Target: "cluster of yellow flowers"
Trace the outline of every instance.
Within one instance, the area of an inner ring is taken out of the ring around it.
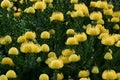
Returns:
[[[0,44],[3,45],[9,44],[13,41],[12,40],[11,36],[7,35],[4,37],[0,37]]]

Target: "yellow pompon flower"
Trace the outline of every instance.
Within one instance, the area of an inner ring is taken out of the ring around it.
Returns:
[[[44,52],[49,52],[50,50],[49,46],[47,44],[43,44],[41,47],[41,51]]]
[[[25,39],[31,39],[32,40],[36,38],[36,33],[31,31],[27,31],[24,36],[27,38]]]
[[[40,63],[42,61],[41,57],[37,57],[36,62]]]
[[[15,12],[14,15],[14,17],[19,17],[21,14],[21,12]]]
[[[113,27],[113,29],[118,30],[120,29],[120,26],[117,24],[116,23]]]
[[[99,6],[99,8],[105,9],[109,6],[108,5],[107,1],[102,1]]]
[[[71,54],[69,57],[69,61],[72,62],[76,62],[80,61],[80,55],[75,54]]]
[[[16,72],[13,70],[8,70],[6,74],[7,78],[17,78]]]
[[[111,20],[111,22],[119,22],[120,21],[119,17],[113,17]]]
[[[34,5],[35,9],[37,9],[43,11],[46,9],[46,3],[43,1],[37,1]]]
[[[55,30],[54,29],[50,29],[49,32],[52,36],[53,35],[55,34]]]
[[[78,11],[74,11],[70,12],[70,16],[73,18],[80,17],[84,17],[84,15],[82,11],[80,10],[76,10]]]
[[[57,58],[56,53],[54,52],[49,52],[48,54],[48,58],[52,57]]]
[[[111,36],[107,33],[101,33],[98,38],[99,39],[105,38]]]
[[[42,0],[46,3],[52,3],[54,1],[52,0]]]
[[[8,52],[8,54],[13,55],[18,55],[18,53],[19,53],[17,48],[15,47],[11,47]]]
[[[19,3],[22,4],[24,3],[24,0],[19,0]]]
[[[49,65],[52,61],[57,59],[57,57],[50,57],[44,62]]]
[[[52,61],[51,62],[48,66],[52,69],[61,69],[64,65],[62,60],[57,59]]]
[[[82,3],[83,4],[74,4],[74,9],[77,11],[82,11],[85,16],[88,16],[89,14],[88,7],[86,5]]]
[[[19,36],[17,39],[18,44],[19,43],[23,43],[27,41],[25,36],[23,35],[24,36]]]
[[[120,39],[120,34],[113,34],[112,36],[114,37],[115,41],[119,41]]]
[[[87,40],[87,35],[83,32],[81,33],[75,34],[74,37],[74,39],[75,37],[78,42],[83,42]]]
[[[6,45],[7,43],[3,37],[1,38],[0,39],[0,44],[2,45]]]
[[[116,41],[118,42],[114,45],[117,47],[120,47],[120,41]]]
[[[103,12],[105,15],[112,15],[113,13],[113,9],[104,9]]]
[[[97,24],[104,24],[104,21],[105,20],[101,19],[97,21]]]
[[[75,33],[74,29],[67,29],[66,34],[69,35],[74,35]]]
[[[120,72],[118,72],[117,75],[117,79],[120,79]]]
[[[119,17],[120,19],[120,11],[116,11],[114,12],[113,12],[112,16],[115,17]]]
[[[87,34],[92,36],[96,36],[100,34],[100,28],[96,26],[94,27],[87,27],[86,32]]]
[[[4,57],[1,62],[1,64],[6,65],[14,66],[15,65],[12,59],[8,57]]]
[[[75,54],[75,50],[73,49],[65,49],[63,50],[62,51],[62,55],[65,56],[70,56],[71,54]]]
[[[28,13],[35,14],[35,9],[33,7],[29,7],[28,9],[27,7],[26,13]]]
[[[49,39],[50,37],[50,33],[47,31],[43,31],[40,36],[42,39]]]
[[[97,66],[93,66],[92,70],[90,71],[94,74],[98,74],[99,72],[99,70]]]
[[[64,76],[62,73],[58,73],[57,76],[57,80],[63,80]]]
[[[97,2],[91,1],[90,3],[90,7],[96,7],[97,6]]]
[[[65,44],[68,45],[78,45],[78,40],[77,42],[76,38],[72,37],[69,37],[66,42]]]
[[[1,76],[0,74],[0,80],[8,80],[7,76],[2,74]]]
[[[10,43],[12,42],[12,40],[11,36],[7,35],[4,37],[5,42]]]
[[[1,7],[4,8],[10,8],[11,6],[11,2],[8,0],[3,0],[1,3]]]
[[[39,76],[39,80],[49,80],[49,76],[46,74],[42,74]]]
[[[102,74],[102,78],[106,80],[115,80],[117,78],[117,74],[116,74],[115,70],[104,70]]]
[[[112,46],[114,45],[115,41],[114,37],[111,36],[109,37],[102,38],[101,42],[103,45]]]
[[[81,78],[78,80],[92,80],[88,77],[86,78]]]
[[[87,70],[81,70],[80,72],[79,70],[78,77],[80,77],[84,78],[89,76],[90,74],[91,73]]]
[[[63,61],[64,64],[66,64],[70,63],[69,58],[69,56],[65,56],[61,55],[60,57],[59,55],[59,59]]]
[[[102,18],[102,14],[99,10],[99,12],[92,12],[89,17],[90,17],[91,20],[101,20]]]
[[[104,59],[107,60],[112,60],[113,58],[111,53],[109,52],[108,52],[104,55]]]
[[[53,12],[50,18],[50,21],[64,21],[64,16],[62,12]]]
[[[70,3],[78,3],[78,0],[70,0]]]

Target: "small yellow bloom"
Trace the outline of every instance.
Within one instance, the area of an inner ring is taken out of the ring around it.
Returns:
[[[37,61],[38,63],[42,61],[41,57],[39,57],[36,59],[36,63]]]
[[[57,80],[63,80],[64,76],[62,73],[58,73],[57,76]]]
[[[43,1],[39,1],[34,4],[35,9],[37,9],[43,11],[46,9],[46,3]]]
[[[6,45],[7,43],[3,37],[1,38],[0,39],[0,44],[2,45]]]
[[[74,29],[67,29],[66,34],[70,35],[74,35],[75,33]]]
[[[70,0],[70,3],[78,3],[78,0]]]
[[[39,76],[39,80],[49,80],[49,76],[46,74],[42,74]]]
[[[8,57],[4,57],[1,62],[1,64],[6,65],[14,66],[15,65],[12,59]]]
[[[21,12],[15,12],[14,15],[14,17],[19,17],[21,14]]]
[[[62,55],[65,56],[70,56],[70,55],[75,53],[75,50],[73,49],[65,49],[63,50],[62,51]]]
[[[84,15],[82,11],[80,10],[76,10],[78,11],[74,11],[70,12],[70,16],[73,18],[80,17],[84,17]]]
[[[80,72],[79,70],[78,77],[80,77],[84,78],[89,76],[90,74],[88,70],[81,70]]]
[[[87,78],[81,78],[78,80],[91,80],[89,77]]]
[[[97,66],[93,66],[92,71],[90,71],[94,74],[98,74],[99,72],[99,70]]]
[[[42,39],[49,39],[50,37],[50,33],[47,31],[43,31],[40,36]]]
[[[71,54],[69,57],[69,61],[72,62],[78,62],[80,59],[80,55],[75,54]]]
[[[120,47],[120,41],[116,41],[118,42],[114,45],[117,47]]]
[[[109,52],[108,52],[104,55],[104,59],[108,60],[112,60],[112,58],[113,58],[111,53]]]
[[[63,56],[59,56],[59,59],[63,61],[64,64],[66,64],[70,63],[69,58],[69,56],[65,56],[61,55]]]
[[[11,43],[12,41],[12,40],[11,36],[7,35],[4,37],[4,38],[7,43]]]
[[[120,26],[117,24],[116,23],[113,27],[113,29],[118,30],[120,29]]]
[[[78,42],[83,42],[87,40],[87,36],[83,31],[82,33],[78,34],[80,33],[74,35],[74,39],[75,37]]]
[[[98,38],[100,39],[105,38],[111,36],[107,33],[101,33]]]
[[[120,21],[119,17],[113,17],[111,20],[111,22],[119,22]]]
[[[62,60],[57,59],[52,61],[51,62],[48,66],[52,69],[59,69],[63,67],[64,65]]]
[[[27,38],[25,39],[31,39],[32,40],[36,38],[36,33],[31,31],[27,31],[24,36]]]
[[[29,13],[34,14],[35,13],[35,9],[33,7],[29,7],[28,9],[27,7],[26,13]]]
[[[119,17],[120,19],[120,11],[116,11],[114,12],[113,12],[112,16],[115,17]]]
[[[23,36],[19,36],[17,40],[18,43],[22,43],[26,42],[26,38],[23,34]]]
[[[8,54],[13,55],[18,55],[18,49],[15,47],[11,47],[8,52]]]
[[[7,77],[10,78],[16,78],[17,76],[14,70],[8,70],[6,74]]]
[[[58,21],[64,21],[64,16],[62,12],[53,12],[50,18],[50,21],[55,21],[53,20]]]
[[[105,9],[109,6],[108,5],[107,1],[102,1],[99,6],[99,8]]]
[[[106,80],[115,80],[117,77],[116,72],[113,70],[104,70],[102,74],[102,78]]]
[[[53,35],[55,34],[55,30],[54,29],[50,29],[49,32],[52,36]]]
[[[1,3],[1,7],[4,8],[10,8],[11,6],[11,2],[8,0],[3,0]]]
[[[57,59],[57,57],[50,57],[44,62],[49,65],[52,61]]]
[[[52,3],[54,1],[52,0],[42,0],[47,3]]]
[[[104,9],[103,12],[105,15],[112,15],[113,13],[113,9]]]
[[[57,58],[56,53],[55,52],[51,52],[49,53],[48,54],[48,58],[53,57]]]
[[[49,52],[50,50],[49,46],[47,44],[43,44],[41,47],[41,51],[44,52]]]
[[[5,75],[0,75],[0,80],[8,80],[7,76]]]
[[[117,75],[117,79],[120,79],[120,72],[118,72]]]
[[[101,19],[96,22],[99,24],[104,24],[104,20],[102,19]]]
[[[72,37],[69,37],[66,42],[65,44],[68,45],[78,45],[78,40],[77,42],[76,38]]]
[[[97,6],[97,2],[91,1],[90,3],[90,7],[96,7]]]
[[[91,20],[101,20],[102,18],[102,14],[99,10],[99,12],[92,12],[89,17],[90,17]]]

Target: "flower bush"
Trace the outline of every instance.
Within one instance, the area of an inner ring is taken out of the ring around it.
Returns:
[[[119,80],[120,78],[120,48],[119,50],[120,44],[120,0],[0,0],[0,28],[1,26],[0,33],[0,80]]]

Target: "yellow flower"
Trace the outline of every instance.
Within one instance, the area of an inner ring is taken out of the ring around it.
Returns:
[[[19,36],[17,40],[18,43],[21,43],[26,42],[26,38],[23,34],[23,36]]]
[[[66,42],[65,44],[68,45],[78,45],[78,40],[77,42],[76,38],[72,37],[69,37]]]
[[[49,53],[48,54],[48,58],[53,57],[57,58],[56,53],[55,52],[51,52]]]
[[[57,76],[57,80],[63,80],[64,76],[62,73],[58,73]]]
[[[119,22],[120,21],[119,17],[113,17],[111,20],[111,22]]]
[[[50,37],[50,33],[47,31],[43,31],[40,36],[42,39],[49,39]]]
[[[70,55],[75,53],[75,50],[73,49],[65,49],[63,50],[62,51],[62,55],[65,56],[70,56]]]
[[[75,33],[74,29],[68,29],[66,32],[66,34],[70,35],[74,35]]]
[[[28,9],[27,7],[26,13],[29,13],[34,14],[35,13],[35,9],[33,7],[29,7]]]
[[[78,3],[78,0],[70,0],[70,3]]]
[[[120,72],[118,72],[117,75],[117,79],[120,79]]]
[[[1,38],[0,39],[0,44],[2,45],[6,45],[7,43],[3,37]]]
[[[104,9],[103,12],[105,15],[112,15],[113,13],[113,9]]]
[[[75,37],[78,42],[83,42],[87,40],[87,36],[83,31],[82,33],[78,34],[80,33],[74,35],[74,39]]]
[[[49,32],[52,36],[53,35],[55,34],[55,30],[54,29],[50,29]]]
[[[19,17],[21,14],[21,12],[15,12],[14,15],[14,17]]]
[[[49,65],[52,61],[57,59],[57,57],[50,57],[44,62]]]
[[[8,70],[6,74],[7,77],[10,78],[16,78],[17,76],[14,70]]]
[[[78,80],[91,80],[89,77],[87,78],[81,78]]]
[[[12,40],[11,36],[7,35],[4,37],[4,38],[7,43],[11,43],[12,41]]]
[[[99,8],[106,9],[108,6],[107,1],[102,1],[99,6]]]
[[[46,74],[42,74],[39,76],[39,80],[49,80],[49,76]]]
[[[14,66],[15,65],[12,59],[8,57],[4,57],[1,62],[1,64],[6,65]]]
[[[104,55],[104,59],[108,60],[112,60],[112,54],[109,52],[108,52]]]
[[[78,77],[80,77],[84,78],[89,76],[90,74],[88,70],[81,70],[80,72],[79,70]]]
[[[59,55],[59,59],[63,61],[64,64],[66,64],[70,63],[69,58],[68,56],[62,56],[64,55],[60,56]]]
[[[1,7],[3,8],[7,8],[11,7],[11,2],[8,0],[3,0],[1,3]]]
[[[110,46],[114,45],[115,41],[114,37],[111,36],[109,37],[102,38],[101,42],[103,45],[107,45]]]
[[[117,24],[116,23],[113,27],[113,29],[118,30],[120,29],[120,26]]]
[[[94,74],[98,74],[99,72],[99,70],[97,66],[93,66],[92,71],[90,71]]]
[[[32,39],[32,40],[36,38],[36,33],[31,31],[27,31],[24,36],[27,38],[25,39]]]
[[[97,21],[97,24],[104,24],[104,21],[105,20],[101,19]]]
[[[115,17],[120,17],[120,11],[117,11],[113,12],[112,16]]]
[[[78,62],[80,59],[80,55],[72,54],[69,56],[69,61],[72,62]]]
[[[0,80],[8,80],[7,76],[5,75],[0,75]]]
[[[97,6],[97,2],[91,1],[90,3],[90,7],[96,7]]]
[[[88,35],[95,36],[100,34],[100,28],[96,26],[97,27],[87,27],[86,32]]]
[[[52,3],[54,1],[52,0],[42,0],[47,3]]]
[[[43,44],[41,47],[41,51],[44,52],[49,52],[50,50],[49,46],[47,44]]]
[[[39,57],[36,59],[36,63],[37,61],[38,63],[42,61],[41,57]]]
[[[48,66],[52,69],[59,69],[63,67],[64,65],[62,60],[57,59],[52,61],[51,62]]]
[[[11,47],[8,52],[8,54],[13,55],[18,55],[18,49],[15,47]]]
[[[114,45],[117,47],[120,47],[120,41],[116,41],[118,42]]]
[[[70,16],[73,18],[78,17],[84,17],[84,15],[82,11],[80,10],[76,10],[78,11],[74,11],[70,12]]]
[[[92,12],[89,17],[90,17],[91,20],[101,20],[102,18],[102,14],[99,10],[99,12]]]
[[[50,18],[50,21],[55,21],[53,20],[58,21],[64,21],[64,16],[62,12],[53,12]]]
[[[34,4],[35,9],[37,9],[43,11],[46,9],[46,3],[43,1],[39,1]]]
[[[114,7],[114,5],[112,4],[108,4],[108,9],[113,9]]]
[[[101,33],[98,38],[101,39],[111,36],[107,33]]]
[[[108,80],[115,80],[117,77],[116,72],[113,70],[104,70],[102,74],[102,78]]]

